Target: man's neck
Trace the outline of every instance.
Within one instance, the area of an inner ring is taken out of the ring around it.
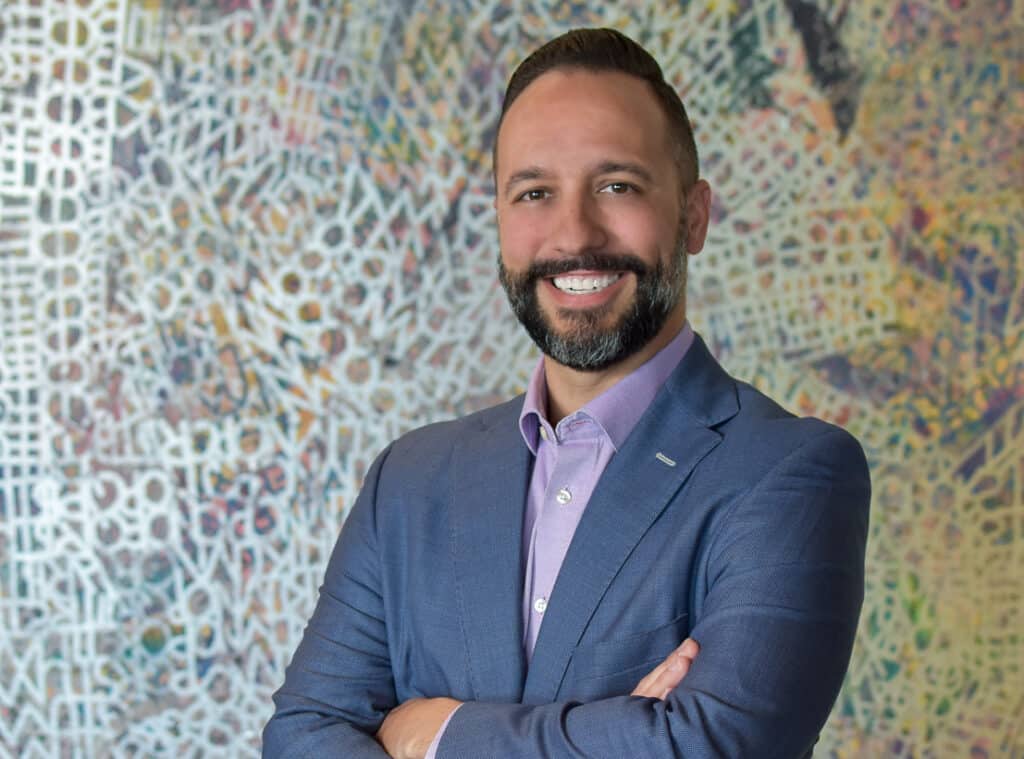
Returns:
[[[562,419],[578,410],[625,378],[657,354],[679,333],[685,322],[685,313],[681,313],[676,318],[670,317],[656,336],[639,351],[623,360],[605,369],[597,371],[581,371],[558,363],[548,356],[544,356],[544,367],[547,390],[547,419],[554,426]]]

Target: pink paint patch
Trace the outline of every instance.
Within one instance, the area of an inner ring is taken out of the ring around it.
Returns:
[[[924,209],[918,206],[914,206],[912,213],[912,224],[915,231],[920,232],[926,228],[930,221],[930,214]]]

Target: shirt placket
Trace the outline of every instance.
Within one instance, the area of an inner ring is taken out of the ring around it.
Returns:
[[[528,651],[533,649],[557,576],[577,526],[594,488],[591,476],[600,452],[601,441],[599,428],[591,420],[579,420],[570,424],[557,448],[554,466],[544,494],[542,505],[533,529],[531,580],[532,592],[529,609]]]

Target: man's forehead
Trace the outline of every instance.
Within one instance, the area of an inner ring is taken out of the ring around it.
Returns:
[[[574,133],[602,134],[606,138],[617,137],[621,148],[646,142],[656,135],[668,136],[668,120],[658,103],[652,87],[643,78],[615,70],[597,70],[565,66],[541,74],[525,88],[507,110],[497,136],[496,155],[501,165],[500,155],[514,147],[517,153],[505,158],[533,163],[529,156],[518,155],[519,150],[554,147],[570,130]],[[527,167],[507,165],[508,170],[519,172]],[[612,160],[623,157],[608,155],[602,160]]]

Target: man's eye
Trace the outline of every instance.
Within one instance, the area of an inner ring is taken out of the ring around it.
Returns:
[[[601,190],[601,192],[605,192],[613,194],[626,194],[634,189],[631,185],[625,182],[613,182],[604,186]]]
[[[533,201],[537,201],[545,199],[549,194],[546,190],[540,189],[532,189],[524,192],[518,197],[518,200]]]

